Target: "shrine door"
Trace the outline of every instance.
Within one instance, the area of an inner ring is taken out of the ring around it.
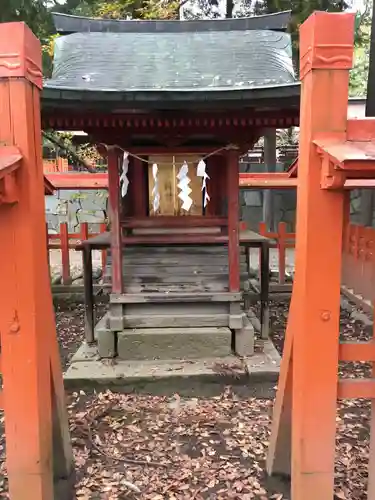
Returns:
[[[197,165],[201,157],[194,155],[154,155],[149,157],[148,181],[149,189],[149,211],[150,215],[174,216],[193,215],[203,215],[202,183],[202,178],[196,176]],[[190,195],[193,201],[190,211],[186,212],[181,209],[182,202],[178,196],[179,192],[177,175],[184,161],[188,162],[189,170],[188,175],[191,181],[189,185],[192,190]],[[152,191],[154,187],[154,182],[152,172],[152,163],[158,164],[158,182],[160,198],[160,207],[156,215],[153,210],[153,198]]]

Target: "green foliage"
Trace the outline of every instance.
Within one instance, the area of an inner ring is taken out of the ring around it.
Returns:
[[[362,97],[366,96],[367,90],[367,84],[369,65],[369,56],[371,32],[371,22],[372,2],[368,2],[364,11],[361,15],[359,12],[356,16],[355,29],[354,65],[350,75],[349,93],[352,97],[357,96]]]

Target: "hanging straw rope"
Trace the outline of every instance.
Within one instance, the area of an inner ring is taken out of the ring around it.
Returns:
[[[106,144],[102,143],[99,144],[103,146],[107,149],[107,150],[111,148],[117,148],[123,152],[134,158],[147,164],[151,164],[151,166],[154,162],[155,161],[150,161],[137,155],[132,153],[117,145],[117,144],[110,146]],[[225,150],[237,149],[237,147],[236,146],[232,144],[228,144],[204,155],[201,159],[203,161],[212,156]]]

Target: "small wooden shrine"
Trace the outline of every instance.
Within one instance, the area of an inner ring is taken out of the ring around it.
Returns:
[[[248,264],[243,247],[263,243],[253,232],[239,232],[239,156],[249,150],[267,130],[299,125],[299,86],[293,71],[290,35],[285,32],[289,19],[289,12],[243,19],[192,21],[114,21],[55,14],[54,21],[60,37],[56,39],[53,76],[45,84],[42,101],[43,128],[83,130],[108,158],[108,174],[110,213],[110,232],[90,240],[83,245],[88,271],[91,249],[110,247],[108,277],[112,285],[109,312],[96,329],[101,356],[141,357],[137,350],[145,335],[155,334],[155,357],[169,346],[161,342],[167,331],[180,334],[204,334],[205,329],[229,336],[228,349],[234,348],[239,354],[252,354],[252,336],[241,308],[241,286],[248,273]],[[88,340],[93,338],[92,297],[86,295]]]

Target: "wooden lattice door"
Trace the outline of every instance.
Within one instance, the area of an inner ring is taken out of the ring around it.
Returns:
[[[196,175],[197,165],[201,157],[194,155],[155,155],[149,157],[149,168],[148,172],[149,180],[149,209],[151,215],[173,216],[194,215],[202,215],[203,211],[202,184],[202,179]],[[179,192],[177,175],[184,161],[188,162],[189,170],[188,175],[191,181],[189,186],[192,190],[191,196],[193,204],[189,212],[186,212],[181,209],[182,202],[178,196]],[[158,182],[160,197],[160,207],[158,213],[154,215],[153,208],[153,200],[152,191],[154,186],[154,182],[152,172],[152,163],[158,164]]]

